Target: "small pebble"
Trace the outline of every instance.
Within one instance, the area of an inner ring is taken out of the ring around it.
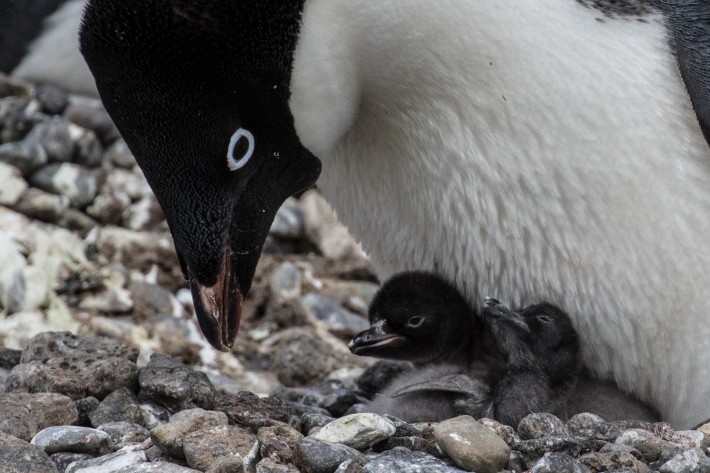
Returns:
[[[332,473],[342,463],[347,460],[353,460],[362,462],[364,458],[362,454],[353,448],[340,444],[318,440],[311,437],[303,439],[296,443],[294,450],[294,464],[302,471],[313,473]],[[393,471],[391,470],[381,470],[384,471]]]
[[[510,447],[498,436],[488,428],[469,416],[460,416],[439,423],[434,430],[436,441],[441,448],[456,464],[462,468],[480,473],[496,473],[502,469],[508,461],[510,453]]]
[[[394,424],[389,420],[376,414],[368,413],[353,414],[337,419],[322,427],[318,432],[311,436],[314,439],[342,444],[357,449],[365,449],[392,436],[396,430]]]

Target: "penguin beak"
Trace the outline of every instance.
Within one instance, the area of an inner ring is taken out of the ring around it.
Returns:
[[[217,282],[212,286],[206,286],[200,283],[187,267],[187,272],[192,294],[197,318],[201,329],[206,339],[218,350],[227,351],[232,347],[238,332],[242,313],[243,293],[239,284],[236,272],[232,270],[232,250],[228,247],[224,253],[217,277]]]
[[[499,321],[506,324],[515,329],[527,333],[531,330],[530,329],[524,318],[520,313],[513,311],[497,300],[492,298],[488,298],[484,301],[482,309],[483,315],[490,318],[495,321]]]
[[[358,334],[350,341],[349,346],[350,351],[354,354],[362,356],[373,356],[378,353],[400,346],[404,343],[405,337],[397,333],[390,332],[385,320],[380,320],[367,330]]]

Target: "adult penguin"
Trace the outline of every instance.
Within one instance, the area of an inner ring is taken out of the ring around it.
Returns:
[[[248,291],[262,245],[278,206],[286,197],[314,183],[323,165],[319,187],[369,254],[381,277],[406,269],[434,270],[456,284],[476,306],[489,294],[501,295],[515,307],[546,300],[567,308],[582,341],[582,359],[598,376],[609,377],[653,406],[676,427],[688,427],[710,416],[710,329],[706,309],[710,294],[710,117],[710,3],[691,0],[505,0],[500,2],[399,0],[384,2],[357,0],[89,0],[79,41],[104,103],[144,171],[165,212],[185,274],[189,278],[202,331],[217,349],[228,350],[237,334],[243,294]]]

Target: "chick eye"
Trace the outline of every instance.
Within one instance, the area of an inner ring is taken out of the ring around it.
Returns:
[[[552,319],[550,317],[542,315],[543,316],[538,316],[537,319],[542,322],[548,324],[552,323]]]
[[[252,133],[243,128],[240,128],[235,131],[230,140],[227,156],[227,164],[230,171],[238,170],[246,164],[252,156],[254,151],[254,137]]]
[[[414,316],[409,318],[406,325],[412,328],[417,328],[421,326],[424,322],[425,318],[422,316]]]

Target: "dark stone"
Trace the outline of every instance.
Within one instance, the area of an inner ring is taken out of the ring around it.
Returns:
[[[0,467],[3,473],[57,473],[57,468],[50,458],[41,448],[24,441],[6,433],[0,432]]]
[[[28,135],[24,141],[38,144],[45,150],[48,160],[54,162],[68,162],[72,160],[74,154],[75,146],[69,131],[67,122],[58,117],[54,117],[44,122],[37,124]]]
[[[46,119],[46,115],[39,113],[41,106],[39,102],[26,96],[22,97],[8,97],[0,100],[0,142],[12,142],[21,140],[27,135],[34,125]]]
[[[333,417],[326,415],[317,414],[311,413],[306,413],[301,416],[301,423],[302,427],[301,431],[304,435],[308,435],[311,430],[316,427],[322,427],[336,419]]]
[[[378,453],[390,450],[399,447],[403,447],[413,451],[423,452],[438,458],[447,458],[447,455],[442,451],[434,440],[426,440],[420,437],[414,436],[399,436],[397,437],[391,437],[388,439],[373,446],[373,450]]]
[[[73,97],[64,112],[64,116],[70,121],[84,128],[94,131],[104,144],[112,143],[120,136],[110,117],[99,100],[81,97]]]
[[[58,115],[62,113],[68,104],[68,99],[67,95],[63,90],[56,86],[51,84],[41,84],[37,86],[35,93],[35,97],[41,105],[43,113],[44,112],[51,115]]]
[[[363,455],[355,449],[343,445],[320,441],[310,438],[305,438],[296,443],[294,450],[294,464],[302,471],[313,473],[331,473],[342,463],[347,460],[363,462]],[[380,470],[383,471],[396,471],[394,470]]]
[[[48,454],[63,452],[86,453],[96,455],[104,455],[112,450],[112,444],[110,436],[104,432],[90,428],[65,425],[45,428],[32,438],[32,444],[39,446]]]
[[[223,411],[227,416],[230,423],[250,427],[255,425],[265,419],[271,419],[283,422],[287,422],[289,417],[293,412],[288,403],[280,399],[273,397],[260,398],[251,392],[246,391],[242,391],[235,394],[224,394],[218,395],[214,406],[214,410]]]
[[[6,348],[0,348],[0,368],[9,370],[20,363],[22,351]]]
[[[53,461],[57,468],[60,472],[64,472],[70,464],[76,461],[85,461],[94,458],[94,456],[90,454],[83,453],[61,452],[50,455],[51,460]]]
[[[295,429],[286,425],[279,426],[263,427],[258,430],[257,438],[260,444],[260,451],[262,458],[269,458],[284,464],[293,462],[293,449],[296,443],[303,438],[303,435]]]
[[[76,146],[76,150],[74,160],[77,164],[91,168],[95,168],[101,165],[103,157],[103,149],[99,140],[93,131],[87,130],[82,130],[82,132],[75,142]]]
[[[69,208],[70,202],[67,197],[48,193],[35,188],[28,188],[22,195],[17,203],[13,206],[13,210],[34,219],[50,223],[56,223],[62,218]]]
[[[107,396],[93,412],[89,415],[91,423],[94,427],[111,422],[119,422],[123,421],[143,425],[143,412],[136,396],[128,388],[120,388]]]
[[[379,455],[374,459],[366,463],[362,468],[365,473],[397,472],[420,473],[460,473],[464,471],[448,464],[441,460],[422,452],[414,452],[404,448],[399,447],[383,453]]]
[[[545,437],[537,439],[517,441],[512,445],[512,449],[519,451],[523,456],[528,465],[537,460],[547,452],[560,452],[567,453],[574,457],[578,457],[582,454],[599,451],[606,443],[601,440],[578,438],[580,437],[562,436],[560,437]]]
[[[318,384],[312,387],[300,401],[301,403],[309,405],[315,405],[329,411],[333,416],[338,417],[342,416],[350,407],[358,401],[356,394],[345,386],[342,381],[330,379]]]
[[[177,359],[163,354],[153,353],[146,367],[139,370],[139,381],[140,387],[139,398],[144,399],[151,399],[163,405],[171,410],[176,411],[198,407],[209,410],[214,410],[216,391],[206,374],[194,370]]]
[[[51,393],[39,393],[35,394],[21,393],[0,394],[0,431],[5,432],[14,436],[28,441],[41,430],[48,427],[75,423],[78,418],[78,413],[71,399],[63,395]]]
[[[183,446],[185,457],[189,466],[204,472],[221,457],[238,454],[245,463],[255,462],[256,458],[249,458],[256,441],[256,436],[238,427],[227,425],[228,426],[208,427],[187,434],[183,439]]]
[[[99,185],[99,177],[98,173],[85,167],[70,163],[51,163],[39,169],[30,176],[30,183],[34,186],[51,193],[68,197],[72,204],[76,208],[83,208],[90,204],[98,193]]]
[[[588,413],[580,413],[569,419],[567,423],[567,428],[571,434],[590,438],[594,438],[607,441],[612,442],[620,435],[621,431],[617,426],[606,421],[597,415]]]
[[[25,177],[29,176],[34,170],[46,164],[48,160],[47,152],[37,143],[30,141],[17,142],[7,143],[0,145],[0,161],[18,168]]]
[[[97,409],[100,403],[99,400],[92,396],[84,398],[73,401],[78,412],[78,418],[77,425],[89,427],[91,424],[90,415]]]

